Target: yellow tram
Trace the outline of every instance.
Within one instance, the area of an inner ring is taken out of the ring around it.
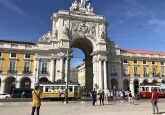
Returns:
[[[42,96],[41,94],[41,98],[46,99],[60,99],[65,98],[65,93],[66,85],[63,83],[59,84],[40,84],[40,86],[43,91]],[[79,84],[68,84],[68,98],[72,99],[76,99],[80,98],[80,95],[79,91],[80,93],[80,88]]]

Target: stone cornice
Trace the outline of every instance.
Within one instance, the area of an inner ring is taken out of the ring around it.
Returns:
[[[80,15],[72,14],[68,12],[63,13],[59,12],[61,13],[57,13],[56,15],[52,15],[54,16],[50,18],[53,19],[55,19],[56,20],[60,18],[66,18],[71,20],[75,20],[82,21],[82,20],[92,22],[107,23],[106,19],[102,16],[93,15],[95,16],[91,15],[93,16],[89,15]]]

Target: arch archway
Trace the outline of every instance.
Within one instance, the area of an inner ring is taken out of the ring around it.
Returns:
[[[134,92],[136,95],[139,91],[139,80],[135,79],[134,82]]]
[[[127,79],[126,78],[123,82],[123,90],[127,90],[129,87],[130,81]]]
[[[165,84],[165,80],[163,80],[160,82]]]
[[[153,83],[157,83],[159,82],[155,79],[151,82]]]
[[[148,80],[146,79],[143,80],[143,85],[146,85],[148,82]]]
[[[46,83],[50,83],[49,82],[48,78],[44,77],[43,77],[39,79],[39,83],[44,83],[42,84]]]
[[[11,94],[13,89],[16,88],[16,79],[13,77],[8,77],[7,79],[6,77],[5,84],[4,92],[7,93]]]
[[[31,86],[31,82],[30,78],[26,77],[24,77],[23,79],[22,77],[20,84],[20,88],[30,88]]]
[[[91,55],[93,51],[93,46],[92,41],[85,37],[77,37],[79,38],[74,38],[76,39],[72,40],[71,44],[71,48],[77,48],[82,50],[84,54],[85,58],[84,60],[85,66],[85,88],[87,91],[91,91],[94,89],[92,88],[96,86],[93,85],[93,65],[92,61],[93,57]],[[96,83],[95,85],[97,85]]]
[[[118,81],[116,79],[112,79],[111,82],[111,87],[113,90],[117,90],[118,88]]]

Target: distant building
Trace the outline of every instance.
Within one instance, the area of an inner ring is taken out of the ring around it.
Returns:
[[[78,69],[77,68],[73,68],[71,69],[70,70],[70,81],[76,83],[78,83]]]

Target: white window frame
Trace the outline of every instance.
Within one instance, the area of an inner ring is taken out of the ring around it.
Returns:
[[[11,70],[16,71],[17,69],[17,61],[15,60],[10,60],[9,65],[9,70]],[[10,68],[10,65],[11,61],[15,61],[15,68],[13,69]]]
[[[18,54],[16,52],[11,52],[10,54],[10,58],[15,59],[16,59]],[[15,53],[16,55],[16,57],[11,57],[12,55],[12,53]]]
[[[31,62],[29,61],[24,61],[24,72],[30,72],[31,70]],[[25,63],[28,62],[29,62],[29,70],[27,71],[25,71]]]
[[[138,71],[138,66],[134,66],[134,76],[136,74],[137,76],[139,72]],[[136,71],[135,73],[135,68],[137,68]]]
[[[143,67],[143,75],[148,75],[148,67],[144,66]],[[146,68],[146,72],[145,74],[144,68]]]
[[[29,53],[25,53],[24,55],[24,59],[31,59],[31,54]],[[30,58],[26,58],[26,54],[29,54],[30,56]]]

